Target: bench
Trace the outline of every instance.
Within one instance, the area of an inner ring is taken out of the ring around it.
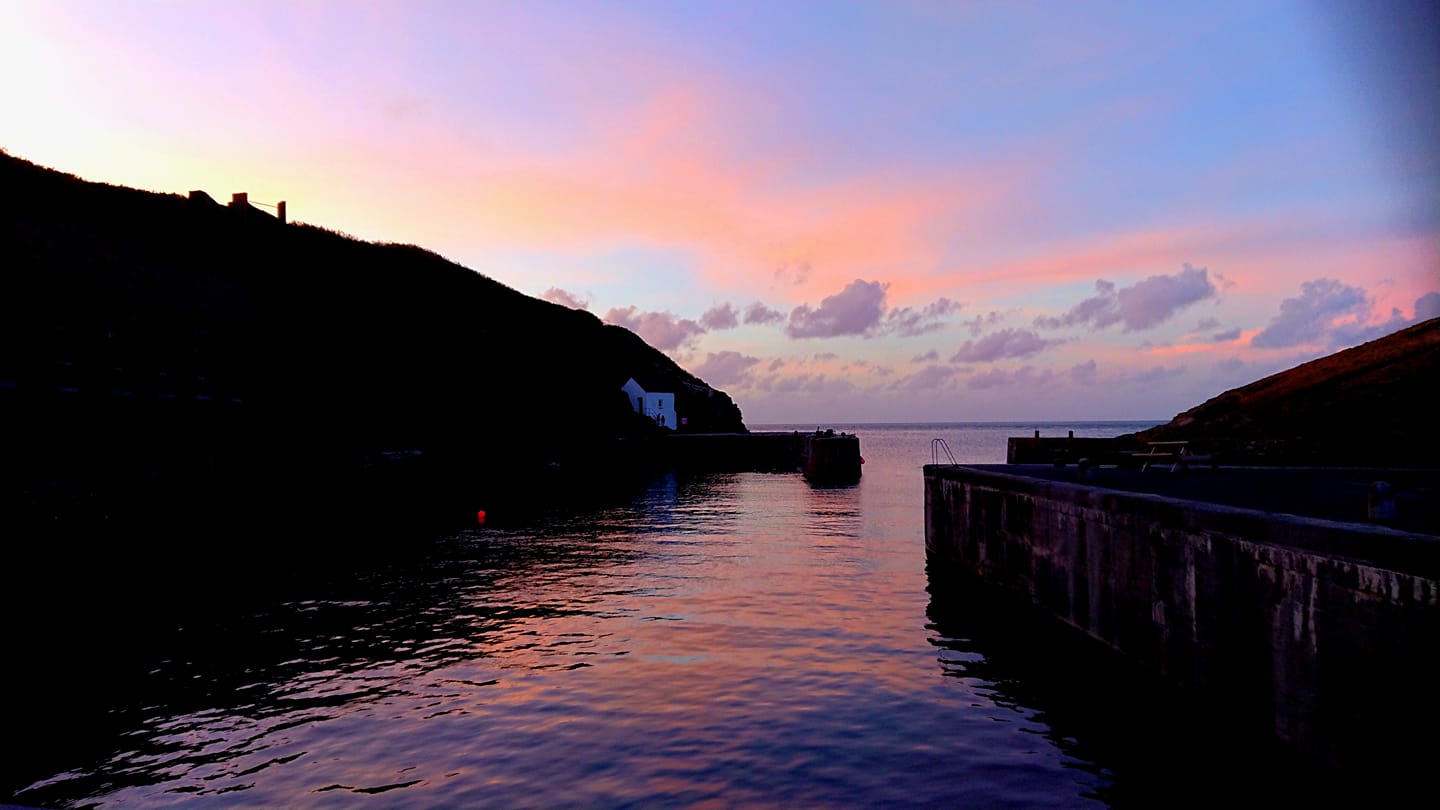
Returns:
[[[1170,462],[1172,472],[1186,469],[1190,464],[1205,463],[1215,466],[1214,454],[1199,454],[1190,450],[1188,440],[1176,440],[1174,441],[1158,441],[1146,442],[1148,450],[1134,454],[1134,458],[1139,459],[1142,463],[1141,470],[1146,472],[1154,463]]]

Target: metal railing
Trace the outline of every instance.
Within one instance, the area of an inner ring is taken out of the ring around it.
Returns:
[[[942,453],[948,459],[948,463],[953,465],[958,463],[945,440],[939,437],[932,439],[931,443],[932,459],[932,464],[939,464]]]

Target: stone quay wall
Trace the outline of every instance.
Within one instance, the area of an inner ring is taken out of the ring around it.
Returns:
[[[1440,537],[1367,525],[1306,518],[1014,474],[1003,467],[928,465],[924,469],[927,553],[931,566],[965,568],[985,582],[1023,598],[1196,698],[1212,702],[1244,731],[1273,735],[1302,753],[1399,797],[1427,794],[1436,756],[1440,709]]]

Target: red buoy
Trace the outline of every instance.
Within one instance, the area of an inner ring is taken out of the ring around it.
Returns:
[[[479,510],[477,513],[478,525],[484,525],[486,520],[486,514],[485,510]]]

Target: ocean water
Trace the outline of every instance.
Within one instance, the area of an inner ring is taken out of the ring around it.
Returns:
[[[312,808],[882,807],[1069,808],[1212,806],[1237,796],[1279,802],[1338,794],[1323,778],[1206,724],[1099,657],[926,570],[921,468],[942,438],[960,462],[1003,462],[1008,435],[1113,436],[1155,423],[1052,424],[823,425],[860,435],[864,475],[854,486],[817,489],[794,473],[661,474],[604,503],[572,507],[560,500],[530,526],[472,527],[393,538],[404,554],[336,561],[323,576],[303,577],[227,607],[137,617],[133,641],[65,657],[64,688],[33,684],[9,700],[26,704],[26,718],[54,718],[3,767],[0,801],[32,807],[267,807]],[[756,430],[813,430],[817,425],[756,426]]]

